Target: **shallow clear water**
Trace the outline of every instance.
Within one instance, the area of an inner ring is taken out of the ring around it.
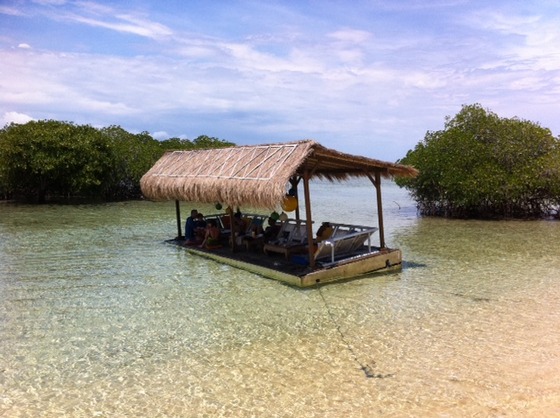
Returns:
[[[131,202],[102,205],[62,206],[0,205],[0,417],[175,416],[281,417],[464,416],[560,416],[560,258],[558,222],[484,222],[417,218],[414,205],[403,191],[387,183],[384,200],[387,244],[402,249],[406,265],[401,273],[373,276],[306,290],[298,289],[192,255],[163,241],[177,235],[174,203]],[[375,195],[369,183],[356,181],[342,186],[319,183],[312,184],[313,212],[316,226],[323,220],[376,225]],[[215,212],[210,205],[196,205],[204,213]],[[182,204],[184,217],[192,206]]]

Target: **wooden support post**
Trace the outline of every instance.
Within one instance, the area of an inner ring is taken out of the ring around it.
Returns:
[[[228,206],[227,214],[229,215],[230,223],[230,231],[231,229],[230,237],[231,243],[230,241],[232,253],[233,252],[235,252],[236,248],[236,240],[234,222],[234,212],[232,207]]]
[[[380,247],[384,249],[386,245],[385,242],[384,232],[383,215],[382,201],[381,186],[381,176],[379,171],[375,171],[375,183],[377,198],[378,221],[380,241]]]
[[[307,224],[306,224],[308,243],[308,248],[309,266],[313,269],[315,266],[315,261],[313,257],[315,252],[314,244],[313,239],[313,233],[312,216],[310,198],[309,182],[310,176],[309,171],[306,170],[303,177],[304,183],[304,191],[306,211],[306,218]]]
[[[177,238],[179,239],[183,237],[182,232],[181,218],[180,209],[180,203],[177,199],[175,202],[176,211],[177,225],[178,234]]]
[[[295,191],[295,196],[298,202],[296,209],[295,217],[297,221],[298,220],[300,219],[300,209],[299,205],[298,186],[298,180],[296,176],[295,176],[290,179],[291,188],[292,187]]]

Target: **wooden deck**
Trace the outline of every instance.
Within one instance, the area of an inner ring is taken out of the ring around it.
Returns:
[[[238,246],[234,252],[226,242],[219,248],[205,249],[194,246],[185,246],[183,240],[170,240],[169,243],[185,248],[188,252],[261,275],[265,277],[281,281],[297,287],[306,287],[318,284],[343,280],[378,271],[392,271],[400,269],[402,260],[400,250],[394,249],[385,249],[362,247],[340,259],[335,263],[329,262],[324,265],[320,263],[312,270],[306,263],[307,257],[306,253],[294,254],[287,258],[283,253],[270,253],[266,254],[260,249],[248,249],[243,246]]]
[[[283,255],[279,253],[273,253],[265,254],[262,249],[255,248],[253,249],[248,249],[243,246],[238,246],[234,252],[226,241],[223,240],[221,248],[205,249],[194,246],[186,246],[182,240],[170,240],[169,243],[181,246],[190,252],[210,258],[222,258],[256,265],[265,268],[276,270],[279,272],[298,276],[305,274],[309,271],[308,267],[303,265],[294,263]]]

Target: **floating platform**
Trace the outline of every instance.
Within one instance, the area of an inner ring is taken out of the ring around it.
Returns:
[[[177,224],[177,237],[183,237],[180,201],[214,204],[217,210],[225,207],[229,224],[220,221],[222,233],[228,230],[235,239],[220,248],[206,249],[185,246],[188,252],[199,255],[299,287],[305,287],[357,277],[375,272],[401,269],[402,257],[400,250],[388,248],[385,242],[381,189],[381,178],[414,177],[419,173],[414,167],[344,153],[327,148],[312,140],[303,140],[294,142],[166,152],[140,180],[141,190],[146,198],[155,201],[167,201],[174,200]],[[327,238],[314,233],[313,224],[310,183],[313,178],[341,182],[351,178],[368,178],[376,190],[374,195],[363,197],[365,207],[369,199],[377,206],[377,227],[336,224],[341,233],[334,232]],[[240,207],[245,207],[272,210],[270,218],[294,227],[271,242],[268,238],[261,249],[244,248],[236,240],[245,233],[240,225],[234,222],[234,210],[241,215]],[[379,246],[373,247],[371,237],[378,232]],[[284,212],[295,213],[293,222],[286,221],[288,215]],[[185,231],[186,235],[192,240],[194,235]],[[305,207],[305,216],[300,211],[300,207]],[[303,200],[305,206],[300,206],[300,196]],[[282,215],[275,211],[282,207]],[[298,190],[303,184],[303,194]],[[196,215],[196,209],[190,212]]]

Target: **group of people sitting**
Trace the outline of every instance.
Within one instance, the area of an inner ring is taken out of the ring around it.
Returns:
[[[260,246],[273,240],[277,237],[280,231],[281,226],[277,221],[270,217],[269,216],[267,223],[269,224],[264,229],[262,223],[255,223],[251,224],[249,229],[245,235],[241,239],[245,244],[248,248],[252,246]]]
[[[199,213],[197,209],[191,209],[191,215],[186,219],[185,230],[185,245],[209,249],[220,246],[220,241],[221,231],[214,219],[205,220],[203,214]],[[233,217],[232,224],[233,237],[239,237],[248,246],[255,243],[264,244],[276,239],[281,229],[281,225],[273,218],[269,217],[267,222],[268,224],[265,229],[261,223],[252,223],[248,229],[243,219],[239,208]],[[333,229],[329,222],[323,222],[317,233],[316,243],[327,239],[333,234]]]
[[[192,246],[197,246],[201,248],[214,248],[220,245],[220,240],[221,232],[215,219],[205,220],[203,214],[199,213],[197,209],[192,209],[189,217],[187,218],[185,226],[185,245]],[[234,215],[232,222],[232,230],[234,236],[239,237],[243,240],[250,240],[258,238],[264,242],[267,242],[273,239],[278,235],[281,226],[272,218],[268,218],[268,225],[264,230],[261,224],[252,224],[248,230],[239,209]]]
[[[197,245],[201,248],[209,248],[217,246],[220,244],[220,230],[217,225],[215,220],[205,220],[203,214],[198,212],[196,209],[193,209],[190,216],[187,218],[185,226],[185,244],[191,246]]]

